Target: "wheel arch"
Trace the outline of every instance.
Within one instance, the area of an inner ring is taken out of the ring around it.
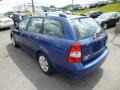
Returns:
[[[54,66],[54,64],[53,64],[50,56],[48,52],[44,50],[40,49],[36,51],[36,58],[38,61],[39,54],[42,53],[46,56],[49,62],[52,66],[53,68]]]

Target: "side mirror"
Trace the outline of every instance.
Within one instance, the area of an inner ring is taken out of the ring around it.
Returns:
[[[19,23],[17,22],[15,22],[14,27],[17,29],[19,29]]]
[[[15,28],[19,30],[19,26],[15,26]]]

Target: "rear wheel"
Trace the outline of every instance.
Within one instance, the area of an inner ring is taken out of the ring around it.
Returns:
[[[52,74],[53,72],[52,66],[51,66],[50,62],[49,62],[47,57],[42,53],[39,53],[38,58],[41,70],[46,74]]]
[[[109,28],[108,27],[107,23],[105,23],[101,26],[105,29]]]

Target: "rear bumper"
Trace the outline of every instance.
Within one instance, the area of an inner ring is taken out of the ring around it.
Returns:
[[[72,63],[74,64],[69,63],[65,63],[64,68],[62,66],[61,70],[62,68],[62,72],[63,72],[67,75],[74,77],[80,77],[84,76],[88,73],[94,70],[100,66],[105,60],[109,52],[108,48],[106,48],[102,54],[98,57],[96,59],[92,60],[93,61],[89,63],[85,65],[84,65],[81,63]]]
[[[82,76],[92,71],[100,66],[105,60],[107,56],[109,51],[108,51],[107,47],[106,49],[103,53],[103,54],[98,57],[97,59],[93,60],[94,61],[86,65],[82,65],[82,68],[79,68],[76,73],[76,76]]]

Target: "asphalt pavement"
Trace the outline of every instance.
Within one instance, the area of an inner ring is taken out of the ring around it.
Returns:
[[[8,29],[4,30],[0,30],[0,90],[120,90],[120,36],[119,34],[115,34],[114,31],[115,28],[111,28],[113,29],[108,29],[107,32],[109,36],[109,41],[108,39],[107,45],[109,49],[109,54],[106,61],[103,64],[100,68],[80,79],[76,79],[63,75],[59,73],[56,73],[50,76],[45,75],[40,69],[39,65],[37,60],[36,60],[24,51],[23,49],[19,48],[15,48],[12,46],[9,34],[10,30]]]

